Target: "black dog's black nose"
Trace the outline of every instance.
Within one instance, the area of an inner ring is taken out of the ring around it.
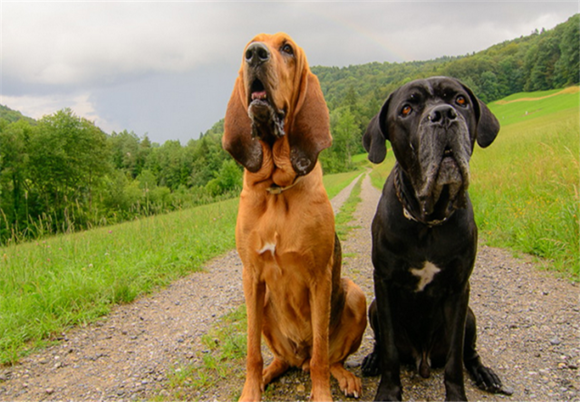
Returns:
[[[266,45],[260,42],[256,42],[251,44],[250,44],[246,50],[245,57],[246,62],[251,66],[255,67],[263,63],[268,61],[270,58],[270,52]]]
[[[457,119],[457,115],[456,111],[452,106],[446,105],[440,105],[430,110],[427,117],[430,122],[439,124],[444,125],[448,123]]]

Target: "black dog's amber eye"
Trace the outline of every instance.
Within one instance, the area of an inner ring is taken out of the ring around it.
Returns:
[[[291,46],[288,44],[283,45],[283,46],[281,50],[286,53],[290,55],[292,55],[294,54],[292,46]]]
[[[401,110],[401,115],[404,117],[409,116],[407,115],[411,114],[412,110],[411,106],[407,105],[405,105]]]
[[[456,100],[456,103],[461,106],[466,106],[467,104],[467,100],[462,96],[458,96]]]

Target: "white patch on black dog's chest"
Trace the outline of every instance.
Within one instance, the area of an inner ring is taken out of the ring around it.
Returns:
[[[415,291],[419,292],[423,291],[426,286],[433,281],[435,275],[441,271],[441,269],[429,261],[425,261],[423,267],[418,269],[414,268],[410,269],[411,274],[415,276],[419,279]]]

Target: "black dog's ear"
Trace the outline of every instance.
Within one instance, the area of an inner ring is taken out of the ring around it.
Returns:
[[[480,114],[477,129],[477,141],[480,147],[484,148],[490,145],[495,139],[500,129],[500,125],[498,120],[484,103],[478,100],[478,102],[480,109]]]
[[[380,163],[385,159],[387,151],[386,146],[386,141],[388,138],[387,130],[384,126],[384,119],[387,112],[390,99],[390,96],[385,102],[379,113],[372,118],[368,125],[365,133],[363,136],[363,145],[368,154],[368,158],[371,162],[376,164]]]
[[[476,115],[478,120],[476,138],[480,147],[484,148],[490,145],[495,139],[500,129],[500,125],[498,120],[484,103],[476,97],[470,89],[463,84],[462,85],[470,96],[475,109]]]

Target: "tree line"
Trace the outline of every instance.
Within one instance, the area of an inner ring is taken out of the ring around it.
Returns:
[[[77,116],[68,108],[36,121],[0,105],[0,245],[50,234],[85,229],[198,205],[238,195],[241,187],[242,170],[222,149],[223,120],[218,122],[207,132],[183,145],[178,141],[167,141],[161,145],[128,131],[105,133],[91,122]],[[316,66],[311,69],[318,76],[330,111],[333,146],[320,155],[325,173],[334,173],[355,169],[351,156],[362,152],[361,138],[368,122],[378,110],[389,93],[405,82],[433,75],[448,75],[461,79],[486,103],[517,92],[553,89],[579,83],[580,16],[576,15],[550,31],[535,31],[531,35],[502,43],[476,54],[457,57],[443,57],[435,60],[398,63],[372,63],[341,68]]]

